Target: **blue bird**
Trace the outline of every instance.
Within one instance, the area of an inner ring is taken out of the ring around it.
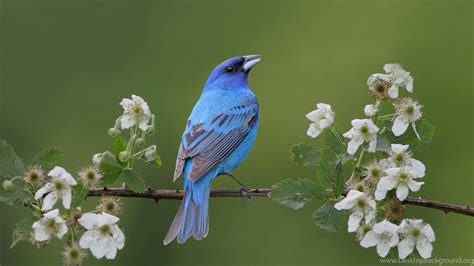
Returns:
[[[254,143],[257,133],[259,117],[259,105],[255,95],[248,86],[248,73],[261,59],[259,55],[246,56],[230,58],[216,67],[210,75],[204,87],[200,97],[189,116],[178,153],[173,182],[183,173],[185,196],[164,240],[164,245],[168,244],[176,238],[178,243],[183,243],[193,236],[197,241],[207,237],[209,227],[208,206],[212,181],[219,175],[228,175],[241,185],[241,194],[247,188],[232,175],[232,171],[239,166],[247,156]]]

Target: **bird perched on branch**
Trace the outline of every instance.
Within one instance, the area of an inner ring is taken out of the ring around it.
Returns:
[[[192,236],[197,240],[201,240],[207,236],[209,228],[208,206],[212,181],[219,175],[228,175],[240,184],[243,197],[247,188],[232,175],[232,171],[239,166],[247,156],[254,143],[257,134],[259,115],[259,107],[256,97],[248,86],[248,73],[262,58],[258,55],[245,56],[230,58],[216,67],[210,75],[204,87],[200,98],[194,107],[188,119],[179,149],[174,176],[174,181],[183,173],[185,196],[164,240],[165,245],[177,238],[178,243],[183,243]]]

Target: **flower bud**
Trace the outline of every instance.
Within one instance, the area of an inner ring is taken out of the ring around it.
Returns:
[[[111,137],[115,137],[114,138],[119,136],[121,133],[121,131],[119,129],[115,128],[110,128],[108,132],[108,133]]]
[[[155,132],[155,130],[153,126],[151,126],[146,129],[146,134],[151,135],[153,135]]]
[[[129,161],[131,157],[130,153],[126,151],[123,151],[119,153],[119,160],[123,162],[125,162]]]
[[[153,145],[151,146],[150,146],[148,150],[145,152],[144,157],[145,157],[147,161],[152,161],[156,160],[157,156],[156,151],[156,147],[157,146]]]
[[[5,180],[3,183],[3,187],[4,191],[11,191],[15,186],[15,184],[10,180]]]
[[[102,153],[98,153],[94,155],[93,154],[92,160],[95,165],[100,165],[103,159],[103,155]]]
[[[135,145],[140,146],[144,144],[145,142],[146,141],[142,138],[137,138],[135,142]]]

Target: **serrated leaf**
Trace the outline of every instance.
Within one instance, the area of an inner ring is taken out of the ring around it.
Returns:
[[[143,192],[147,187],[144,180],[141,177],[137,172],[131,169],[124,169],[120,177],[119,178],[119,182],[127,184],[129,188],[135,192]]]
[[[87,196],[88,189],[84,187],[85,186],[81,183],[78,183],[76,186],[72,187],[72,198],[71,209],[72,209],[79,206],[86,198]]]
[[[294,145],[290,148],[290,157],[297,165],[304,166],[312,166],[316,164],[318,156],[319,156],[319,149],[311,145],[310,145],[302,143]]]
[[[44,151],[35,156],[35,157],[32,162],[33,165],[37,165],[42,167],[42,169],[46,172],[48,172],[56,166],[61,165],[63,164],[63,160],[64,154],[62,149],[57,147],[53,148],[51,148]]]
[[[115,138],[113,146],[113,151],[114,155],[118,158],[118,157],[120,153],[121,152],[126,150],[127,146],[128,145],[126,140],[121,136],[119,136]]]
[[[313,213],[313,220],[316,225],[322,229],[334,232],[341,231],[345,226],[347,220],[346,217],[346,213],[343,211],[339,211],[334,208],[334,202],[327,202],[324,204]]]
[[[2,182],[6,179],[10,179],[16,176],[22,176],[24,172],[24,166],[22,160],[18,157],[14,151],[13,147],[3,140],[0,140],[0,179]]]
[[[326,144],[326,145],[330,147],[332,151],[336,154],[340,154],[344,152],[345,152],[345,148],[341,143],[339,140],[331,130],[326,130],[324,133],[324,141]],[[343,139],[342,135],[336,130],[336,133],[341,137],[339,138]]]
[[[343,174],[342,163],[338,162],[340,163],[337,163],[335,168],[332,174],[331,182],[332,182],[333,195],[337,196],[341,194],[343,192],[345,185],[345,178]]]
[[[379,135],[377,138],[377,141],[376,150],[379,151],[383,152],[388,153],[392,150],[391,149],[390,143],[387,137],[383,135]]]
[[[337,159],[336,154],[334,154],[334,153],[330,147],[326,146],[321,151],[316,167],[316,176],[319,183],[324,187],[328,188],[332,186],[332,177],[334,176],[333,171],[334,171]]]
[[[9,205],[14,206],[24,205],[30,202],[31,198],[31,195],[27,193],[24,189],[25,187],[25,183],[21,180],[17,179],[12,181],[14,185],[14,188],[8,191],[5,191],[1,186],[0,189],[0,201]]]
[[[13,149],[13,147],[3,140],[0,140],[0,184],[2,184],[4,180],[9,179],[18,176],[22,176],[24,172],[24,166],[22,161],[16,154]],[[10,191],[6,191],[0,186],[0,201],[13,206],[26,204],[30,199],[30,195],[24,191],[25,184],[22,178],[11,181],[14,183],[14,186]]]
[[[319,199],[323,197],[323,188],[321,187],[315,182],[308,179],[301,179],[297,180],[287,179],[279,182],[273,185],[271,192],[269,196],[272,200],[280,204],[288,207],[294,209],[298,209],[303,207],[305,203],[313,199],[319,198]]]
[[[10,250],[11,249],[17,245],[20,241],[28,241],[30,237],[30,233],[32,229],[32,226],[35,221],[35,217],[29,217],[24,219],[17,223],[12,233],[12,242],[10,246]]]
[[[393,144],[395,143],[398,144],[410,145],[410,150],[419,150],[423,148],[432,141],[435,131],[435,126],[430,123],[427,119],[423,118],[416,122],[416,129],[420,136],[419,140],[416,135],[411,126],[409,126],[406,132],[400,136],[395,137],[391,130],[393,123],[392,121],[385,121],[385,125],[387,129],[384,133],[390,143]]]
[[[104,162],[103,162],[100,167],[103,174],[103,176],[101,180],[104,186],[109,186],[113,184],[121,175],[123,171],[123,167],[114,165],[110,163]]]

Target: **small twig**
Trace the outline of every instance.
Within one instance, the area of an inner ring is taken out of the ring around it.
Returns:
[[[112,196],[121,197],[144,198],[154,199],[156,201],[163,199],[182,199],[184,195],[184,190],[154,189],[150,188],[143,192],[139,193],[126,188],[106,188],[102,189],[89,190],[88,196]],[[447,213],[451,212],[469,216],[474,216],[474,209],[468,205],[464,206],[450,204],[418,198],[408,198],[402,202],[403,204],[420,206],[428,208],[437,209]],[[233,189],[220,189],[211,191],[211,197],[241,197],[241,191]],[[248,196],[255,197],[267,197],[271,190],[267,188],[262,188],[258,189],[250,189],[247,193]]]

